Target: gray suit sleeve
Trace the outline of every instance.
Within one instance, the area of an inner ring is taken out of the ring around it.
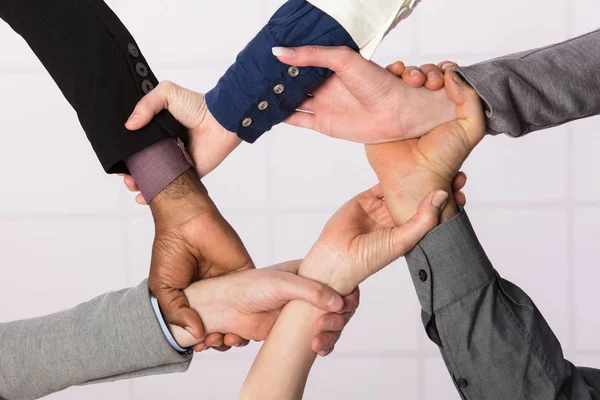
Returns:
[[[447,368],[462,399],[511,400],[517,399],[542,400],[600,400],[600,371],[586,368],[577,368],[564,358],[560,343],[531,299],[519,287],[500,277],[493,267],[475,235],[465,211],[461,210],[457,217],[439,226],[423,239],[407,256],[408,265],[422,308],[422,318],[426,332],[431,340],[438,345]]]
[[[519,137],[531,132],[559,125],[574,120],[600,114],[600,30],[564,42],[547,47],[519,53],[467,67],[460,67],[456,70],[473,86],[485,103],[487,118],[488,134],[505,133],[514,137]]]
[[[39,318],[0,324],[0,400],[20,400],[35,399],[71,386],[112,381],[150,375],[187,371],[192,355],[182,355],[173,350],[165,338],[157,320],[149,299],[148,282],[144,281],[137,287],[103,295],[70,310]]]

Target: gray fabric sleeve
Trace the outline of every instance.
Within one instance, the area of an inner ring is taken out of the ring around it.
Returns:
[[[103,295],[69,310],[39,318],[0,324],[0,400],[20,400],[35,399],[71,386],[112,381],[150,375],[187,371],[192,355],[181,355],[172,348],[165,338],[151,305],[147,280],[136,287]]]
[[[485,103],[487,118],[488,134],[505,133],[514,137],[519,137],[531,132],[559,125],[574,120],[600,114],[600,30],[598,30],[565,42],[542,48],[519,53],[465,67],[460,67],[456,70],[473,86]]]
[[[595,400],[600,399],[600,371],[575,367],[564,358],[560,343],[531,299],[519,287],[501,278],[492,266],[477,238],[465,211],[461,210],[460,214],[453,219],[439,226],[423,239],[407,256],[409,268],[422,308],[422,317],[425,329],[430,339],[439,346],[443,358],[458,391],[464,400],[512,400],[516,399],[541,400]]]

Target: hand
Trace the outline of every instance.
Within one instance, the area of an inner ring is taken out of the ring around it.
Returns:
[[[379,177],[390,211],[396,224],[400,224],[408,220],[417,208],[420,201],[432,190],[440,189],[448,191],[459,169],[470,153],[483,138],[485,130],[485,119],[480,99],[474,90],[457,75],[450,67],[444,76],[447,95],[456,105],[457,120],[438,127],[419,139],[376,145],[367,145],[367,153],[371,165]],[[442,216],[442,220],[447,220],[456,214],[455,199],[450,198]]]
[[[448,192],[436,191],[427,196],[422,202],[416,214],[407,222],[399,227],[395,226],[389,212],[380,187],[377,186],[360,194],[342,206],[327,223],[317,241],[305,259],[299,271],[300,275],[325,283],[342,295],[349,293],[360,283],[412,249],[426,234],[438,224],[440,212],[448,198]]]
[[[254,268],[253,262],[238,235],[223,217],[208,195],[205,188],[192,170],[189,170],[174,181],[153,200],[150,205],[155,223],[155,238],[153,247],[149,283],[150,290],[157,298],[167,322],[183,327],[194,337],[199,338],[204,336],[202,321],[196,312],[191,309],[183,290],[196,281]]]
[[[452,61],[443,61],[436,65],[432,64],[426,64],[419,67],[413,66],[406,67],[404,63],[400,61],[398,61],[385,68],[390,72],[397,76],[402,78],[405,83],[414,88],[419,88],[423,86],[435,92],[444,86],[444,75],[445,73],[458,67],[458,64]],[[435,79],[427,79],[430,76]]]
[[[321,332],[313,341],[312,346],[313,350],[323,355],[329,354],[340,337],[342,331],[359,304],[359,293],[357,289],[344,299],[326,285],[296,275],[301,261],[297,260],[262,269],[255,269],[194,283],[184,291],[190,302],[191,306],[202,318],[207,332],[233,332],[246,340],[240,343],[226,335],[221,345],[227,346],[247,344],[247,340],[263,341],[268,336],[283,306],[292,300],[302,300],[330,313],[322,316],[317,322],[317,327]],[[185,347],[196,346],[195,349],[200,351],[206,347],[202,340],[195,339],[186,331],[176,326],[169,327],[179,345]]]
[[[425,88],[412,88],[403,81],[376,64],[366,60],[359,54],[346,47],[327,47],[308,46],[295,49],[275,48],[274,52],[283,63],[292,65],[326,67],[336,72],[333,76],[299,107],[300,111],[293,114],[286,122],[293,125],[315,130],[332,137],[363,143],[377,143],[414,138],[423,135],[437,126],[455,119],[454,105],[443,91],[430,91]],[[442,74],[424,67],[426,75],[414,69],[421,83],[432,88],[436,86],[441,87]]]
[[[190,141],[188,149],[196,167],[198,173],[202,178],[216,168],[241,142],[235,133],[228,131],[219,124],[209,110],[206,104],[204,95],[184,88],[168,81],[164,81],[140,100],[126,124],[127,129],[138,130],[148,124],[154,116],[164,110],[168,110],[181,124],[188,128]]]

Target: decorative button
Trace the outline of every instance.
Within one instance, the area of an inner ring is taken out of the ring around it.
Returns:
[[[139,56],[139,49],[134,44],[130,43],[128,45],[128,51],[130,55],[136,58]]]
[[[280,95],[278,94],[282,94],[285,90],[285,89],[284,85],[280,84],[279,84],[275,86],[273,90],[275,94]]]
[[[142,91],[146,94],[153,90],[154,88],[154,86],[151,81],[147,80],[144,80],[141,85]]]
[[[288,73],[291,77],[295,77],[294,78],[298,76],[300,72],[298,67],[294,66],[292,66],[288,69]]]
[[[428,277],[427,272],[425,270],[421,269],[418,273],[419,279],[423,282],[427,281]]]
[[[143,63],[139,62],[136,65],[136,71],[139,75],[143,77],[147,77],[148,75],[148,69]]]
[[[269,107],[269,103],[267,101],[263,101],[259,103],[258,108],[260,111],[264,111],[265,110]]]
[[[463,389],[467,387],[468,387],[468,381],[465,379],[460,378],[457,382],[458,387]]]
[[[242,125],[244,128],[248,128],[253,122],[252,118],[246,118],[242,121]]]

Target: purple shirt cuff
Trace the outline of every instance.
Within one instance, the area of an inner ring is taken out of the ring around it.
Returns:
[[[153,198],[184,172],[193,167],[193,163],[186,151],[183,143],[180,139],[171,138],[161,140],[141,151],[125,159],[125,163],[130,173],[136,181],[138,187],[147,203],[149,204]]]

